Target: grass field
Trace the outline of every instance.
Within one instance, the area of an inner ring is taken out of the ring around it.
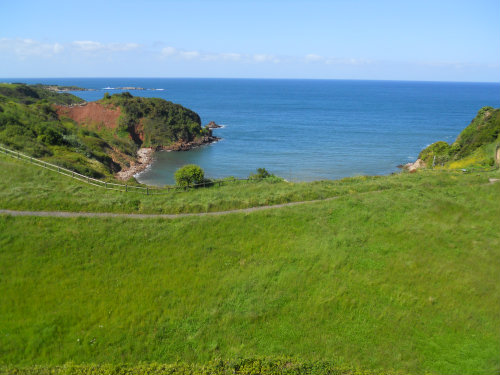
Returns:
[[[390,176],[361,176],[339,180],[330,180],[307,183],[269,182],[265,180],[258,182],[233,182],[220,187],[202,188],[187,192],[181,191],[171,192],[165,195],[151,196],[133,192],[125,193],[94,187],[48,170],[0,154],[0,207],[4,209],[76,211],[95,212],[151,213],[171,213],[210,212],[276,204],[299,201],[313,200],[359,193],[383,190],[408,190],[416,187],[449,186],[460,184],[474,185],[487,182],[489,176],[497,176],[499,172],[463,174],[455,171],[431,171],[415,174],[397,174]]]
[[[466,174],[429,172],[374,178],[360,178],[320,183],[228,186],[158,197],[127,195],[86,186],[55,174],[0,156],[0,208],[25,209],[53,209],[126,212],[192,212],[340,195],[336,200],[248,214],[235,213],[224,216],[136,220],[120,219],[0,217],[0,363],[7,366],[56,365],[67,363],[183,363],[202,364],[217,358],[288,357],[300,362],[320,360],[367,369],[392,369],[415,374],[496,374],[500,369],[500,236],[498,232],[500,184],[487,184],[488,177],[498,176],[499,172]]]

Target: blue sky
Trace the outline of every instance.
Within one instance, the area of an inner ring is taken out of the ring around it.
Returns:
[[[111,0],[91,1],[6,1],[1,1],[0,46],[0,78],[37,77],[214,77],[281,78],[370,79],[449,81],[500,81],[500,0],[417,0],[393,0],[267,1],[208,1]]]

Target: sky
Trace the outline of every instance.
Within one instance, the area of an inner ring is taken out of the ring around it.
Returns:
[[[240,1],[148,0],[54,1],[0,0],[0,78],[85,77],[191,77],[258,78],[349,79],[446,81],[500,82],[500,0],[338,0],[320,1],[268,0]]]

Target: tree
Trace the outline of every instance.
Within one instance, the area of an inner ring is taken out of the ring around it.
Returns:
[[[191,165],[186,165],[180,168],[175,172],[175,176],[176,184],[180,186],[185,186],[203,183],[204,179],[204,172],[202,168],[196,165],[190,164]]]

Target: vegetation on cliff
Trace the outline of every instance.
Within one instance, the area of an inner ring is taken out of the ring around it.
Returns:
[[[71,104],[84,103],[84,100],[78,97],[68,93],[59,93],[48,88],[47,86],[39,84],[35,85],[28,85],[20,83],[10,84],[2,83],[0,86],[0,97],[4,97],[22,104],[33,104],[40,101],[44,101],[45,103],[62,104],[70,105]]]
[[[419,153],[419,159],[422,159],[428,166],[433,164],[453,168],[461,168],[473,165],[480,166],[492,166],[495,162],[495,154],[496,147],[500,142],[500,109],[495,109],[491,107],[483,107],[469,125],[460,133],[455,142],[451,144],[441,141],[432,144]]]
[[[8,84],[0,84],[0,143],[14,149],[93,177],[110,177],[118,171],[134,162],[136,158],[136,151],[141,147],[167,147],[174,144],[183,144],[191,142],[205,143],[213,140],[210,129],[202,128],[200,118],[196,113],[177,104],[156,98],[146,98],[134,97],[128,93],[107,95],[100,101],[87,104],[81,99],[68,93],[59,93],[42,85]]]
[[[167,146],[175,142],[189,142],[201,137],[211,135],[210,129],[201,127],[201,120],[198,114],[193,111],[182,106],[159,98],[153,98],[133,97],[130,93],[126,92],[121,94],[107,95],[99,102],[105,106],[110,106],[120,107],[123,114],[119,121],[119,132],[135,133],[142,147],[158,147]]]

